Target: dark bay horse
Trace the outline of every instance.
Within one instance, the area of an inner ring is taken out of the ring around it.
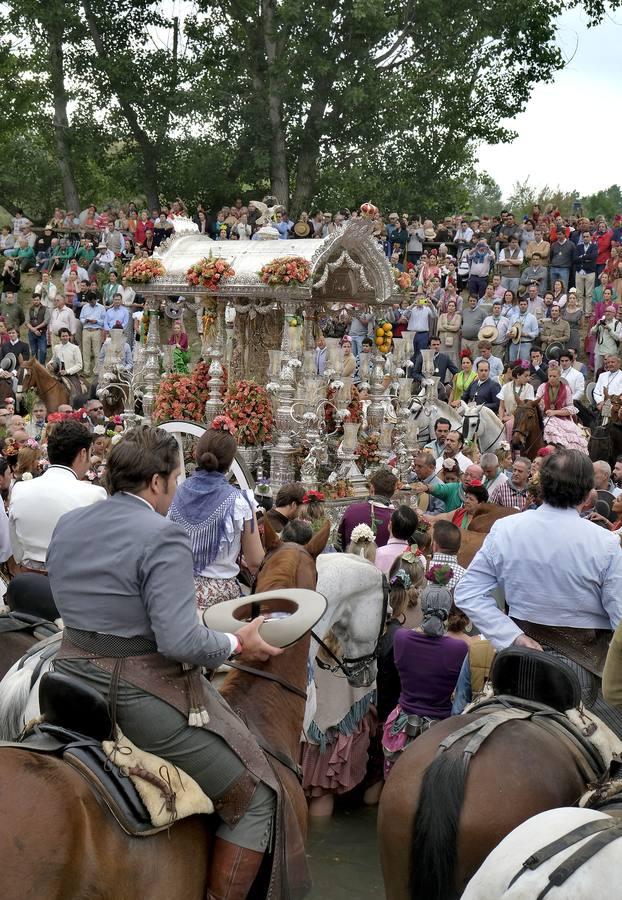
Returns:
[[[575,757],[568,743],[527,720],[508,721],[493,732],[473,756],[467,770],[461,754],[467,738],[439,755],[439,745],[449,735],[485,714],[481,711],[441,721],[413,741],[392,769],[380,799],[378,823],[382,866],[387,900],[454,900],[494,847],[514,828],[532,816],[545,810],[574,804],[586,788]]]
[[[544,446],[543,435],[544,429],[542,415],[538,400],[522,401],[518,404],[514,414],[514,422],[511,441],[511,449],[532,460],[536,457],[537,451]]]
[[[127,836],[77,772],[57,758],[9,748],[3,750],[0,771],[0,857],[4,860],[2,900],[83,900],[135,900],[138,896],[154,900],[204,900],[207,890],[211,825],[209,818],[195,816],[176,823],[172,828],[145,839]],[[297,760],[305,704],[302,698],[277,684],[237,670],[228,675],[222,692],[230,704],[240,711],[252,730],[276,751]],[[257,581],[257,591],[286,587],[315,588],[317,578],[315,560],[328,538],[328,526],[316,534],[305,548],[294,544],[278,545],[263,566]],[[262,666],[300,690],[306,691],[309,635]],[[285,766],[275,763],[286,790],[293,798],[302,833],[306,834],[306,802],[297,778]],[[271,537],[266,535],[268,551]]]

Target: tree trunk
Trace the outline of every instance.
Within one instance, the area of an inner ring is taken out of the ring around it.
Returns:
[[[103,70],[107,77],[111,90],[117,98],[121,110],[127,122],[131,132],[139,148],[143,161],[143,184],[149,210],[160,206],[158,182],[158,165],[160,158],[160,149],[152,140],[140,124],[136,113],[126,92],[132,86],[119,83],[115,77],[114,56],[104,44],[90,0],[82,0],[87,25]]]
[[[302,210],[310,211],[309,206],[314,194],[317,175],[317,162],[319,154],[318,150],[322,134],[322,126],[327,107],[329,94],[333,83],[331,79],[325,78],[320,85],[316,85],[316,92],[315,97],[310,107],[301,140],[298,156],[296,172],[296,185],[292,200],[290,214],[296,218]]]
[[[274,18],[274,0],[261,0],[261,6],[264,46],[267,63],[266,83],[268,111],[268,116],[270,127],[270,176],[272,193],[282,205],[288,206],[289,198],[289,178],[287,165],[286,138],[282,112],[282,102],[279,77],[277,66],[279,57]]]
[[[71,152],[67,111],[67,98],[64,81],[63,37],[62,26],[58,27],[47,25],[49,74],[54,106],[54,134],[62,180],[65,203],[68,210],[73,210],[76,215],[80,212],[80,202],[75,180]]]

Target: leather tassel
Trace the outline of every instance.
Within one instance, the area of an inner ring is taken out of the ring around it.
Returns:
[[[201,694],[201,685],[199,680],[201,677],[200,670],[196,667],[188,667],[186,678],[187,688],[188,688],[189,714],[188,723],[190,727],[200,728],[208,724],[210,720],[209,715],[203,704]]]

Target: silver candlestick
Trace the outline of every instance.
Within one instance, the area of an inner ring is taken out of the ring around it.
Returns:
[[[143,412],[146,419],[150,421],[153,414],[156,394],[160,379],[160,338],[159,315],[159,298],[152,300],[147,300],[145,305],[152,304],[148,309],[148,318],[149,322],[147,338],[144,354],[144,362],[142,376],[144,386],[143,395]]]
[[[207,353],[210,359],[208,373],[210,378],[209,385],[209,396],[205,406],[205,422],[209,426],[215,417],[222,413],[224,406],[223,400],[224,372],[222,364],[225,347],[225,314],[226,302],[218,298],[217,305],[217,317],[214,337],[212,345],[207,348]]]

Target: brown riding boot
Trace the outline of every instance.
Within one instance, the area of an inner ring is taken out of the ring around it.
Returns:
[[[213,845],[213,853],[208,882],[207,900],[246,900],[257,875],[265,853],[243,848],[217,837]]]

